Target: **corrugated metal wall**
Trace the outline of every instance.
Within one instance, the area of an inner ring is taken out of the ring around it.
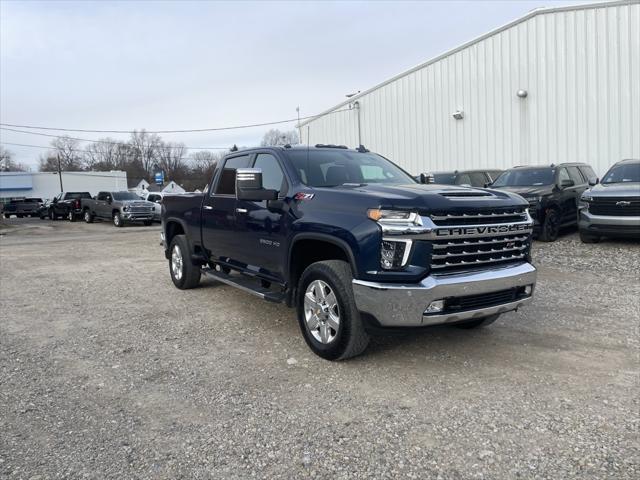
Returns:
[[[362,144],[391,159],[413,173],[466,168],[495,167],[568,161],[589,162],[601,176],[612,163],[623,158],[640,158],[640,2],[631,2],[541,11],[382,85],[353,98],[359,102]],[[344,104],[301,127],[301,135],[304,142],[358,145],[358,111]],[[451,114],[460,108],[464,113],[463,120],[455,120]],[[528,91],[526,99],[515,94],[520,88]]]

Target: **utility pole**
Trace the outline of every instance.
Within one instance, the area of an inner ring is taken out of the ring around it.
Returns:
[[[301,136],[300,117],[300,108],[298,105],[296,109],[297,115],[297,123],[299,138],[299,142],[301,142]]]
[[[60,155],[61,154],[57,153],[57,158],[58,172],[60,184],[60,186],[61,194],[64,190],[63,189],[62,175],[61,164]]]

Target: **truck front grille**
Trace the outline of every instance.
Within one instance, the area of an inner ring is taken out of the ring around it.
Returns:
[[[152,209],[148,207],[131,207],[129,211],[130,213],[135,214],[147,214],[151,213]]]
[[[459,297],[453,297],[445,299],[444,311],[450,313],[474,310],[512,302],[530,296],[530,293],[527,293],[525,287],[518,287],[500,291]]]
[[[451,238],[436,239],[432,241],[431,266],[432,273],[452,273],[462,271],[486,268],[491,266],[522,262],[528,259],[531,242],[531,236],[530,231],[515,230],[510,232],[509,226],[521,224],[529,219],[525,208],[490,210],[479,212],[469,212],[462,214],[432,214],[431,218],[437,227],[454,226],[466,226],[459,229],[455,228],[452,230],[463,233]],[[488,224],[487,235],[478,235],[477,231],[482,231]],[[499,227],[504,227],[505,231],[501,232]],[[464,235],[467,230],[470,234]]]
[[[640,197],[615,197],[609,198],[595,197],[589,206],[589,212],[595,215],[610,216],[640,216]]]

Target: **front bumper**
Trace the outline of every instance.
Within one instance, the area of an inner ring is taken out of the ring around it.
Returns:
[[[536,279],[536,270],[531,264],[523,262],[516,265],[495,268],[474,272],[445,275],[430,275],[417,284],[403,284],[381,283],[358,280],[353,280],[353,288],[356,304],[359,311],[373,316],[382,327],[414,327],[453,323],[461,321],[477,319],[514,310],[531,302]],[[455,299],[503,291],[527,286],[531,286],[531,294],[525,297],[518,297],[512,301],[457,311],[444,311],[436,314],[424,313],[432,301],[444,299]]]
[[[121,214],[122,218],[126,220],[127,221],[149,221],[153,220],[153,212],[143,213],[122,212]]]
[[[608,235],[619,235],[640,236],[640,217],[636,216],[614,216],[592,215],[585,207],[579,211],[578,225],[580,230],[591,234]]]

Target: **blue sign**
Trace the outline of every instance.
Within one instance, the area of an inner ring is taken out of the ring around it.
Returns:
[[[155,173],[155,183],[158,185],[163,185],[164,183],[164,173],[162,172],[157,172],[159,173]]]

